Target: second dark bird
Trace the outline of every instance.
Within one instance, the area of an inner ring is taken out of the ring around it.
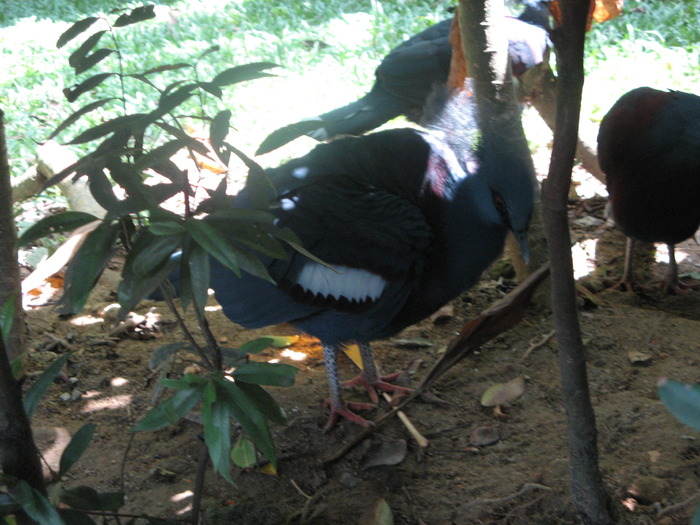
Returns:
[[[605,172],[613,220],[629,238],[625,261],[625,268],[621,285],[632,287],[632,262],[633,240],[667,243],[669,250],[669,270],[664,287],[671,291],[680,289],[674,245],[693,236],[700,226],[700,96],[677,91],[662,91],[647,87],[640,87],[625,94],[616,102],[602,120],[598,137],[598,156],[601,168]]]
[[[403,115],[413,122],[420,122],[429,95],[436,85],[444,86],[448,78],[452,53],[452,47],[449,39],[452,17],[439,23],[415,35],[392,50],[381,62],[375,72],[376,82],[367,94],[355,102],[316,117],[326,122],[322,127],[307,134],[314,139],[325,140],[342,135],[359,135],[375,128],[394,118]],[[517,78],[528,69],[541,62],[549,45],[549,39],[546,29],[549,1],[528,0],[524,11],[518,18],[506,17],[505,26],[509,39],[509,54],[513,73]]]
[[[364,369],[360,379],[376,397],[375,389],[398,389],[377,377],[369,342],[389,336],[421,320],[477,282],[483,271],[501,254],[507,232],[512,231],[527,254],[527,230],[533,206],[534,174],[526,142],[506,140],[503,126],[520,120],[517,107],[502,121],[485,109],[480,115],[464,91],[445,106],[443,116],[426,132],[410,129],[389,130],[360,137],[348,137],[318,146],[309,153],[267,172],[276,190],[274,213],[280,226],[292,228],[306,249],[333,267],[326,267],[289,248],[289,260],[262,258],[275,283],[244,273],[241,279],[216,261],[212,261],[211,284],[227,318],[250,329],[285,322],[321,339],[330,387],[330,428],[339,415],[362,424],[368,424],[341,401],[335,356],[342,343],[355,342],[360,346]],[[247,188],[237,197],[235,206],[249,206]]]

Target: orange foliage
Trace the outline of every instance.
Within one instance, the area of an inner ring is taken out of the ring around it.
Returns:
[[[618,16],[622,11],[624,0],[590,0],[591,4],[590,9],[587,26],[587,30],[590,30],[592,19],[599,23],[612,19]],[[561,9],[559,4],[559,0],[554,0],[549,6],[550,12],[553,16],[557,24],[561,25]]]

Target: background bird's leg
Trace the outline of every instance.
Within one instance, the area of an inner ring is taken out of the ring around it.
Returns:
[[[619,281],[612,288],[617,290],[626,291],[634,291],[634,278],[633,273],[634,266],[633,262],[634,258],[634,247],[635,241],[631,237],[627,237],[626,242],[624,264],[622,275]]]
[[[387,381],[393,381],[399,376],[400,372],[379,378],[370,343],[359,343],[363,369],[360,375],[345,383],[344,386],[349,387],[360,385],[365,387],[372,402],[376,404],[379,400],[377,389],[388,392],[393,392],[398,395],[410,393],[410,390],[400,386],[391,384]]]
[[[363,426],[369,426],[369,422],[360,416],[351,411],[351,408],[355,410],[373,409],[375,405],[363,403],[350,403],[347,405],[343,402],[340,393],[340,382],[338,376],[337,360],[336,358],[338,346],[334,345],[329,345],[323,344],[323,351],[330,392],[330,398],[323,403],[329,408],[330,412],[328,420],[324,428],[324,433],[332,428],[340,416]]]
[[[666,285],[667,289],[671,290],[675,288],[679,288],[680,285],[678,277],[678,269],[677,262],[675,256],[675,244],[668,244],[669,262],[669,268],[668,273],[666,279]]]
[[[671,244],[668,244],[669,262],[669,269],[662,286],[662,293],[680,294],[689,290],[697,289],[700,285],[693,283],[685,283],[680,281],[678,274],[678,267],[675,255],[675,245]]]

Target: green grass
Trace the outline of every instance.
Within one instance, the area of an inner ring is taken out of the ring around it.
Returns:
[[[206,99],[212,108],[233,110],[234,143],[251,155],[268,133],[290,122],[315,115],[354,100],[368,89],[380,59],[405,38],[448,16],[446,8],[431,1],[380,2],[376,0],[309,0],[280,3],[269,0],[158,0],[157,19],[116,31],[126,72],[135,72],[164,63],[194,62],[200,53],[216,44],[220,50],[205,57],[196,66],[201,79],[207,79],[225,68],[254,61],[270,61],[280,64],[276,77],[249,82],[225,91],[224,100]],[[12,172],[16,177],[33,162],[35,149],[64,118],[92,99],[88,95],[69,105],[62,95],[62,88],[77,82],[67,62],[75,42],[57,51],[55,41],[73,20],[127,5],[113,0],[9,0],[0,14],[0,106],[5,112]],[[695,0],[672,2],[661,0],[627,0],[626,13],[611,22],[595,25],[588,35],[583,117],[598,121],[616,99],[626,91],[640,85],[698,91],[697,80],[700,76],[700,9]],[[126,83],[128,110],[148,110],[153,94],[140,82],[132,81]],[[259,159],[263,165],[272,165],[291,155],[302,153],[315,143],[302,138],[290,146]],[[81,124],[83,128],[113,115],[107,108]],[[120,92],[115,84],[100,92],[99,96],[117,96]],[[59,137],[67,141],[81,129],[79,124]],[[184,75],[182,71],[162,78],[161,86]],[[117,62],[112,57],[103,63],[107,70],[116,70]],[[98,71],[94,70],[82,75],[81,80]]]
[[[281,65],[276,78],[259,80],[228,90],[219,106],[233,110],[239,146],[251,154],[267,134],[281,126],[298,119],[311,116],[356,98],[370,85],[379,59],[402,40],[447,16],[446,12],[426,1],[414,1],[385,6],[368,0],[305,1],[282,4],[263,0],[197,2],[192,0],[159,2],[158,19],[118,30],[117,34],[126,72],[135,72],[164,63],[193,62],[201,52],[213,45],[220,45],[220,51],[210,54],[198,64],[199,77],[206,80],[225,68],[255,61],[271,61]],[[26,9],[11,11],[2,18],[6,26],[0,29],[0,58],[5,66],[0,73],[0,106],[6,111],[8,144],[14,176],[20,174],[33,160],[36,143],[43,141],[57,124],[88,101],[88,96],[69,106],[63,98],[62,88],[77,81],[67,63],[68,55],[78,45],[72,43],[58,51],[55,46],[56,39],[70,25],[58,18],[73,19],[108,11],[120,2],[103,1],[81,6],[81,2],[74,2],[70,9],[57,6],[51,11],[52,2],[28,1]],[[131,81],[126,86],[130,112],[148,106],[151,95],[140,82]],[[116,85],[100,92],[99,97],[119,95]],[[111,58],[102,63],[106,70],[116,70],[117,62]],[[81,128],[76,127],[59,138],[67,140]],[[95,113],[95,118],[109,118],[109,113]],[[81,80],[98,71],[93,70],[81,76]],[[180,78],[174,73],[162,81]],[[86,120],[83,127],[97,122]]]

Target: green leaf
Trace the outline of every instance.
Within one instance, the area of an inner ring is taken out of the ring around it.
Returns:
[[[95,432],[96,427],[93,423],[89,423],[82,426],[73,436],[71,440],[61,455],[59,471],[59,477],[62,477],[81,457],[89,445]]]
[[[75,74],[77,75],[87,71],[100,62],[116,51],[110,49],[102,48],[94,52],[94,53],[83,58],[75,69]]]
[[[59,311],[64,314],[73,314],[81,311],[92,289],[105,268],[111,259],[114,252],[115,244],[119,231],[119,225],[104,222],[92,231],[87,237],[69,264],[65,276],[64,293],[60,301]]]
[[[181,235],[167,236],[157,236],[144,232],[139,239],[134,245],[127,258],[127,262],[131,265],[129,275],[130,278],[141,278],[150,276],[160,268],[166,261],[169,257],[181,247],[183,238]],[[138,242],[144,240],[147,242]]]
[[[663,378],[657,383],[659,395],[666,408],[682,423],[691,427],[696,430],[700,430],[700,385],[696,385],[686,384]]]
[[[239,278],[241,275],[236,254],[227,236],[217,228],[202,220],[194,219],[187,219],[185,223],[194,241],[198,244],[225,266],[235,273]]]
[[[15,293],[13,293],[7,299],[0,310],[0,333],[4,341],[7,342],[9,336],[14,323],[15,313]]]
[[[86,105],[72,114],[66,119],[53,131],[48,139],[52,139],[75,122],[82,116],[106,104],[106,103],[116,99],[116,97],[112,97],[103,99],[92,102]]]
[[[181,69],[186,68],[192,68],[193,66],[187,63],[178,63],[174,64],[170,64],[158,66],[147,70],[141,73],[141,75],[148,75],[156,73],[160,73],[168,71],[172,71]]]
[[[230,152],[228,149],[224,149],[225,140],[229,130],[230,120],[232,114],[230,110],[222,110],[212,120],[210,127],[210,141],[213,148],[220,160],[226,165],[228,165],[230,160]]]
[[[86,130],[73,139],[67,144],[79,144],[98,139],[116,131],[127,131],[131,134],[137,124],[143,120],[144,114],[132,114],[130,115],[120,116]]]
[[[204,144],[197,140],[190,137],[187,133],[180,129],[167,123],[167,122],[160,121],[155,124],[160,127],[172,136],[178,139],[193,140],[193,141],[187,145],[202,155],[210,158],[210,151]]]
[[[155,18],[154,5],[143,5],[135,8],[128,13],[120,15],[114,23],[114,27],[122,27],[144,21],[150,19]]]
[[[222,389],[223,395],[222,400],[227,403],[230,411],[246,433],[250,436],[260,451],[276,466],[276,452],[273,440],[266,421],[262,412],[241,388],[235,383],[223,379],[218,382]]]
[[[187,232],[187,230],[181,220],[175,221],[159,221],[150,222],[149,231],[156,236],[166,236],[183,234]]]
[[[264,226],[260,226],[256,223],[250,222],[243,223],[238,220],[230,220],[222,219],[217,210],[204,219],[204,221],[215,226],[225,237],[231,241],[242,244],[256,251],[274,258],[285,260],[289,258],[289,256],[282,245],[270,234],[270,230],[274,231],[274,228],[268,228]],[[259,211],[255,210],[245,209],[244,211]]]
[[[240,349],[231,348],[227,347],[220,347],[219,349],[222,355],[223,363],[226,367],[238,366],[242,363],[246,362],[247,358],[247,354]]]
[[[0,519],[6,515],[12,514],[16,512],[21,509],[20,505],[16,503],[12,497],[8,494],[4,492],[0,492]]]
[[[255,446],[253,442],[246,434],[240,435],[231,452],[231,459],[236,466],[245,469],[254,467],[256,465],[257,461]]]
[[[107,32],[106,30],[101,30],[90,35],[69,57],[69,65],[75,69],[78,75],[78,69],[87,56],[99,42],[100,40]]]
[[[90,77],[79,84],[63,89],[63,93],[68,102],[73,102],[81,95],[96,88],[98,86],[105,80],[111,76],[116,75],[113,73],[101,73]]]
[[[222,89],[215,85],[210,82],[198,82],[198,87],[209,93],[217,98],[221,99],[223,97],[223,93]]]
[[[285,413],[271,394],[258,385],[242,382],[237,382],[236,386],[246,394],[246,395],[264,416],[275,423],[282,425],[286,425],[288,421]]]
[[[210,278],[209,254],[198,244],[193,244],[187,251],[185,262],[188,266],[189,274],[189,279],[188,283],[190,287],[189,294],[194,303],[201,313],[203,313],[208,299],[208,294]]]
[[[22,506],[22,510],[31,518],[42,525],[66,525],[56,510],[51,505],[47,498],[35,490],[24,480],[20,480],[12,489],[11,496],[14,500]]]
[[[181,246],[184,236],[180,235],[168,236],[154,236],[149,230],[145,229],[139,232],[127,256],[122,273],[122,280],[119,284],[117,292],[117,299],[121,307],[120,318],[131,310],[138,302],[152,293],[166,280],[179,264],[178,258],[173,256]]]
[[[260,155],[268,153],[306,134],[323,126],[324,121],[320,119],[310,119],[288,125],[274,131],[263,140],[255,154]]]
[[[172,396],[149,411],[136,425],[133,429],[135,432],[153,430],[157,430],[166,426],[176,423],[198,404],[202,399],[202,388],[185,388],[177,392]]]
[[[201,413],[204,431],[204,437],[214,469],[228,481],[233,484],[229,469],[231,446],[230,437],[231,427],[229,405],[217,399],[216,383],[210,381],[205,389],[204,400]]]
[[[251,361],[236,368],[232,375],[235,379],[255,384],[271,386],[289,386],[293,385],[297,368],[291,365],[279,363],[270,363]]]
[[[148,364],[148,368],[151,370],[157,369],[160,365],[174,354],[184,348],[190,347],[187,343],[181,342],[174,342],[158,347],[154,352]]]
[[[250,340],[241,345],[239,351],[242,353],[257,354],[266,349],[272,346],[273,341],[271,337],[263,337]]]
[[[157,164],[169,159],[179,151],[186,146],[192,147],[199,143],[194,138],[188,137],[183,137],[168,142],[154,149],[142,156],[134,163],[134,167],[137,171],[141,172]]]
[[[206,56],[214,52],[216,52],[220,50],[220,46],[218,45],[214,45],[210,47],[209,47],[198,56],[198,60],[200,60]]]
[[[263,338],[271,340],[271,345],[275,348],[285,348],[290,346],[299,341],[299,335],[285,336],[279,336],[269,335]]]
[[[79,227],[99,219],[99,218],[89,213],[74,211],[67,211],[55,215],[44,217],[33,225],[24,231],[17,241],[18,246],[25,246],[34,241],[55,233],[59,233],[74,230]]]
[[[212,84],[220,87],[258,78],[276,76],[269,73],[264,73],[263,71],[270,68],[279,67],[276,63],[265,62],[246,64],[230,68],[220,73],[212,80]]]
[[[46,368],[27,392],[23,399],[23,406],[28,418],[31,418],[38,404],[48,388],[53,382],[60,372],[69,357],[69,352],[54,361],[50,366]]]
[[[171,388],[180,390],[190,388],[194,388],[203,389],[209,381],[209,379],[200,377],[193,374],[185,374],[182,378],[176,379],[164,379],[162,382],[164,386]]]
[[[193,91],[196,86],[197,85],[189,83],[171,93],[163,94],[159,100],[158,107],[145,117],[145,123],[149,124],[158,120],[183,103],[193,95]]]
[[[91,27],[100,18],[94,17],[90,17],[83,19],[76,22],[59,37],[56,45],[59,49],[67,43]]]

